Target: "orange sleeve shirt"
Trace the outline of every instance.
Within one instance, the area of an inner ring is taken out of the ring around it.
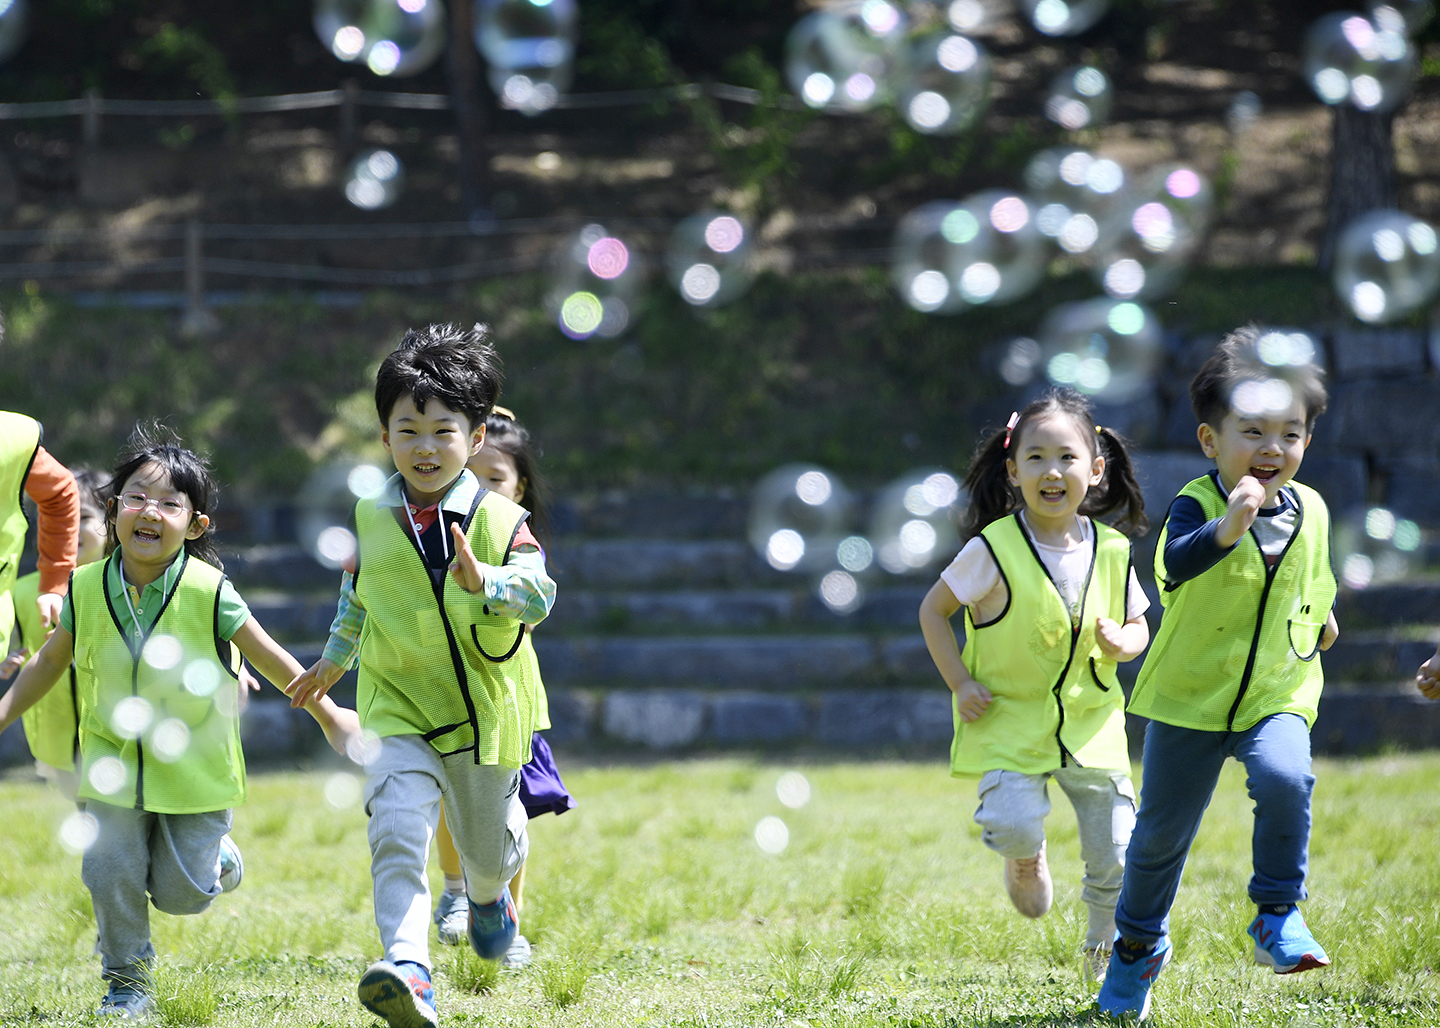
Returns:
[[[35,501],[38,511],[37,539],[39,584],[40,592],[64,595],[68,590],[68,581],[77,561],[80,508],[78,487],[71,473],[41,446],[37,450],[24,484],[24,491]]]

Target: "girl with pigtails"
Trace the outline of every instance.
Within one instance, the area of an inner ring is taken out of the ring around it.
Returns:
[[[1010,899],[1023,915],[1036,919],[1048,913],[1054,892],[1046,861],[1043,821],[1050,810],[1047,786],[1053,778],[1075,807],[1084,870],[1082,895],[1089,912],[1080,971],[1089,984],[1103,979],[1115,933],[1114,913],[1135,812],[1118,663],[1139,656],[1150,640],[1144,613],[1150,604],[1133,574],[1130,534],[1141,534],[1147,524],[1130,457],[1120,435],[1095,423],[1088,399],[1072,389],[1052,390],[1012,415],[1007,426],[982,439],[965,480],[970,499],[965,525],[972,536],[926,595],[919,612],[928,651],[953,694],[954,728],[950,772],[957,778],[978,780],[979,807],[974,816],[986,845],[1005,857],[1004,879]],[[949,619],[965,607],[965,645],[962,653]]]

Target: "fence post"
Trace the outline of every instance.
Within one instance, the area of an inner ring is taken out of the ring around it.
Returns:
[[[186,297],[186,309],[181,321],[181,333],[192,336],[208,334],[219,327],[218,319],[205,305],[203,265],[203,228],[199,220],[193,218],[188,222],[185,240],[185,263],[184,270]]]
[[[90,150],[99,149],[101,134],[101,97],[100,90],[94,86],[86,89],[84,95],[85,105],[82,116],[82,142],[85,149]]]
[[[340,142],[342,151],[348,156],[355,147],[357,134],[357,113],[359,86],[356,79],[346,79],[342,86],[342,101],[340,107]]]

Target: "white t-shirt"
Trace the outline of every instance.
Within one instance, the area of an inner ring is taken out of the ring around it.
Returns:
[[[1006,586],[985,542],[978,535],[969,541],[940,576],[961,604],[970,607],[973,620],[979,625],[990,621],[1004,610],[1008,597]],[[1090,519],[1082,516],[1077,518],[1081,529],[1080,538],[1072,547],[1053,547],[1036,542],[1022,514],[1021,523],[1068,607],[1073,623],[1078,617],[1082,590],[1090,569],[1093,530]],[[1126,620],[1142,615],[1151,605],[1131,567],[1127,593]]]

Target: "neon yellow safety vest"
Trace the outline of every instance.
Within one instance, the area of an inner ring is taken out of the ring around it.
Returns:
[[[78,745],[78,695],[75,669],[73,663],[59,682],[22,716],[27,743],[34,758],[56,768],[71,770],[75,765],[75,756]],[[22,647],[30,652],[32,660],[46,639],[36,602],[39,590],[39,573],[33,572],[18,579],[12,591],[15,604],[16,623]]]
[[[26,415],[10,412],[0,412],[0,638],[9,639],[14,625],[14,605],[11,593],[18,576],[18,563],[22,554],[29,522],[23,506],[23,487],[40,445],[42,430],[39,423]]]
[[[1069,610],[1016,514],[986,525],[980,536],[993,557],[1010,594],[1006,608],[993,620],[976,626],[969,607],[965,607],[966,642],[961,656],[971,675],[991,692],[992,701],[978,721],[962,723],[956,701],[951,702],[955,732],[951,753],[951,775],[974,778],[996,768],[1037,775],[1070,765],[1130,771],[1122,692],[1116,673],[1116,662],[1104,656],[1096,643],[1095,620],[1104,615],[1124,624],[1131,563],[1131,542],[1121,533],[1094,520],[1090,571],[1082,589],[1078,624],[1072,624]]]
[[[80,795],[89,800],[172,815],[226,810],[245,800],[246,780],[238,712],[239,651],[216,632],[223,572],[181,551],[181,570],[152,628],[138,638],[124,629],[105,588],[107,566],[121,558],[118,549],[110,558],[80,567],[72,574],[70,591],[75,629],[75,663],[80,700],[80,733],[83,767]]]
[[[1318,647],[1337,593],[1330,561],[1330,526],[1328,510],[1317,491],[1293,481],[1289,485],[1299,504],[1297,528],[1275,565],[1268,567],[1253,531],[1247,532],[1224,558],[1196,578],[1161,589],[1165,615],[1139,675],[1129,708],[1132,713],[1179,727],[1210,731],[1246,731],[1264,718],[1282,712],[1300,713],[1312,727],[1324,681]],[[1208,520],[1224,517],[1229,500],[1214,477],[1207,475],[1188,483],[1179,494],[1198,500]],[[1157,541],[1155,567],[1157,582],[1166,583],[1164,554],[1169,518]]]
[[[381,737],[419,733],[443,755],[473,750],[475,763],[519,767],[531,760],[530,739],[536,715],[536,665],[521,620],[492,613],[483,594],[471,594],[459,586],[447,572],[432,580],[413,537],[398,521],[397,509],[363,498],[355,507],[359,562],[354,580],[356,595],[366,612],[361,633],[357,704],[361,724]],[[481,489],[462,525],[478,561],[495,566],[504,565],[527,510],[493,492]]]
[[[531,631],[527,631],[515,659],[528,661],[532,666],[531,674],[533,679],[535,699],[535,711],[532,731],[541,731],[550,729],[552,725],[549,714],[548,697],[539,670],[538,656],[533,648],[532,635]]]

